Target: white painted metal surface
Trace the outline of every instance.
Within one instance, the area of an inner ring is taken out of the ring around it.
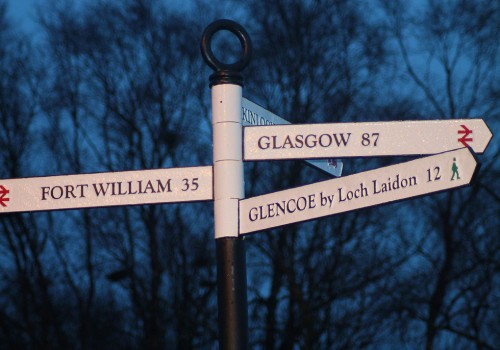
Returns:
[[[257,104],[245,98],[242,98],[242,126],[255,126],[278,125],[286,125],[291,123],[286,120],[265,109]],[[315,160],[306,160],[307,163],[325,172],[337,177],[341,176],[343,168],[343,164],[341,160],[335,159],[319,159]]]
[[[244,128],[244,160],[298,159],[336,157],[355,157],[435,154],[467,146],[471,147],[476,153],[483,153],[492,137],[492,133],[482,119],[461,119],[453,120],[409,121],[325,124],[286,125],[276,126],[248,127]]]
[[[240,199],[244,198],[244,186],[242,152],[242,140],[241,109],[242,87],[235,84],[220,84],[212,86],[211,90],[212,98],[213,153],[214,165],[214,208],[215,238],[238,236],[238,204]]]
[[[0,213],[37,211],[67,209],[165,203],[213,200],[213,191],[212,166],[204,166],[202,167],[191,167],[102,173],[9,179],[5,180],[0,179]]]
[[[240,201],[240,234],[245,234],[257,231],[368,207],[468,185],[476,168],[476,161],[467,148],[460,149],[366,172],[264,195],[250,198]]]

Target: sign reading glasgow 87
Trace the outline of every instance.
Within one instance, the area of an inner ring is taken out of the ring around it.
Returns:
[[[288,125],[272,126],[250,127],[244,128],[244,160],[296,159],[340,157],[362,157],[435,154],[463,147],[469,147],[476,153],[483,153],[492,137],[492,133],[482,119],[462,119],[454,120],[410,121],[384,122],[350,123]]]

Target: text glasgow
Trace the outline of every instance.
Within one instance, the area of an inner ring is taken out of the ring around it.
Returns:
[[[272,149],[316,148],[318,146],[325,148],[338,146],[337,147],[347,146],[351,135],[351,133],[346,134],[342,133],[336,134],[337,133],[329,134],[319,134],[321,135],[311,134],[306,135],[300,134],[293,136],[287,135],[283,138],[276,136],[263,136],[258,139],[258,147],[263,150]]]

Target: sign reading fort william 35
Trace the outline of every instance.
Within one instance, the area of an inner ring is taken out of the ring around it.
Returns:
[[[244,160],[296,159],[337,157],[355,157],[435,154],[463,147],[469,147],[476,153],[483,153],[492,137],[492,133],[482,119],[462,119],[454,120],[410,121],[320,124],[289,125],[254,127],[245,127],[244,132]]]
[[[245,234],[266,229],[354,210],[423,195],[468,185],[476,168],[476,160],[467,148],[459,149],[411,161],[326,181],[260,196],[245,199],[240,201],[240,234]]]
[[[0,180],[0,213],[84,208],[114,206],[182,202],[212,200],[213,196],[212,166],[177,168],[103,173],[40,177]]]

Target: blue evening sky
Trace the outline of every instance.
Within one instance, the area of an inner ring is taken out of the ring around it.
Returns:
[[[21,25],[25,29],[29,30],[30,28],[29,22],[30,23],[35,13],[34,9],[34,5],[36,0],[7,0],[8,8],[8,14],[10,19],[13,20],[15,25]]]
[[[33,22],[33,18],[35,18],[37,6],[52,4],[50,3],[56,4],[60,0],[7,0],[8,8],[8,13],[9,19],[13,21],[15,25],[20,25],[25,30],[32,32],[34,31]],[[186,8],[190,2],[189,0],[168,0],[169,5],[175,4],[180,8]],[[82,4],[86,2],[91,3],[92,0],[72,0],[72,4]]]

